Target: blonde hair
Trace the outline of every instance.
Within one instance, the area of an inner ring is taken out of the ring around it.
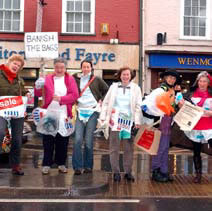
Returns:
[[[18,54],[14,54],[8,58],[7,64],[8,64],[14,61],[18,61],[21,62],[21,68],[19,69],[22,69],[24,65],[25,61],[24,63],[24,57],[22,55]]]

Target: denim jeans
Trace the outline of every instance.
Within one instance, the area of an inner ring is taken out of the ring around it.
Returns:
[[[99,113],[96,112],[95,111],[89,119],[88,122],[84,123],[77,117],[75,128],[75,136],[73,148],[73,154],[72,161],[73,169],[77,169],[88,168],[92,169],[93,167],[93,147],[94,131],[96,130],[97,120]],[[82,152],[83,139],[85,141],[83,150]]]
[[[13,118],[10,120],[11,128],[11,133],[12,137],[11,144],[11,149],[9,155],[10,163],[12,166],[19,165],[20,163],[21,150],[22,142],[23,128],[24,122],[24,118],[16,118],[18,119]],[[4,118],[0,117],[0,147],[2,144],[2,142],[5,135],[5,130],[7,126],[7,122]]]

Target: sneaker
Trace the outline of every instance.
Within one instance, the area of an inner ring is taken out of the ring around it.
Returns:
[[[134,176],[130,173],[126,173],[124,177],[127,181],[131,181],[134,182],[135,180]]]
[[[74,175],[81,175],[81,173],[82,173],[80,169],[76,169],[74,173]]]
[[[68,171],[65,165],[61,165],[59,166],[58,167],[58,171],[61,173],[67,173]]]
[[[114,182],[120,182],[121,180],[121,178],[120,173],[115,173],[114,172],[113,177]]]
[[[44,166],[42,169],[42,174],[46,175],[49,174],[50,167],[48,166]]]
[[[85,168],[83,172],[83,173],[87,174],[85,173],[92,173],[92,169],[88,168]]]
[[[18,164],[17,166],[13,166],[12,169],[12,174],[21,176],[25,174],[24,173],[22,169]]]

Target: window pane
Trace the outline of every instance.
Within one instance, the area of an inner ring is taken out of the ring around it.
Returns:
[[[199,6],[199,0],[192,0],[192,6]]]
[[[5,19],[9,19],[10,21],[11,17],[11,12],[9,11],[5,11]]]
[[[83,16],[83,22],[89,22],[90,24],[90,14],[86,14],[86,12]]]
[[[7,9],[11,9],[11,0],[5,0],[5,8]]]
[[[198,16],[198,7],[192,7],[192,16]]]
[[[20,20],[20,12],[13,12],[13,20]]]
[[[83,32],[90,32],[90,24],[88,23],[83,23]]]
[[[191,35],[194,36],[198,36],[198,28],[196,27],[192,27],[191,30]]]
[[[82,1],[76,1],[75,4],[75,11],[82,11]]]
[[[184,35],[186,36],[190,36],[190,27],[184,27]]]
[[[84,5],[83,10],[86,11],[90,11],[91,10],[90,1],[84,1]]]
[[[0,11],[0,20],[3,20],[3,11]]]
[[[200,6],[202,6],[206,7],[206,0],[200,0]]]
[[[202,27],[206,27],[206,20],[204,18],[200,18],[199,21],[199,26]]]
[[[3,6],[3,0],[0,0],[0,7],[2,10]]]
[[[9,31],[11,30],[11,21],[5,20],[4,23],[4,30]]]
[[[67,21],[70,22],[74,22],[74,14],[72,13],[67,13]]]
[[[0,29],[2,32],[3,28],[3,20],[0,20]]]
[[[206,35],[205,32],[206,31],[205,28],[200,28],[199,31],[199,36],[205,36]]]
[[[185,0],[184,6],[187,7],[191,7],[191,0]]]
[[[73,23],[67,23],[67,32],[73,32],[74,30],[73,31],[74,26]]]
[[[82,22],[82,13],[76,13],[75,17],[75,21],[78,22]]]
[[[200,16],[206,16],[206,8],[205,7],[201,7],[200,10]]]
[[[20,22],[18,21],[13,21],[13,24],[12,31],[19,31]]]
[[[189,26],[190,28],[190,18],[185,17],[184,20],[184,26]]]
[[[80,23],[76,23],[75,26],[75,32],[81,32],[81,28],[82,24]]]
[[[186,16],[190,16],[191,14],[191,7],[186,7],[184,11],[184,13]]]
[[[72,1],[68,1],[67,4],[67,11],[74,11],[74,2]]]
[[[195,27],[197,26],[198,28],[198,18],[192,18],[192,26]]]
[[[13,9],[20,9],[20,0],[13,0]]]

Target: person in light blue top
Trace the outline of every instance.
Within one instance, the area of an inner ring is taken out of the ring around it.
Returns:
[[[93,66],[92,62],[88,60],[81,61],[81,67],[82,73],[77,74],[73,75],[77,83],[80,95],[77,102],[78,102],[77,117],[75,128],[75,135],[73,149],[73,155],[72,162],[73,168],[75,172],[75,175],[80,175],[84,169],[83,173],[92,173],[93,165],[93,148],[94,132],[96,128],[97,123],[97,119],[99,115],[98,110],[99,106],[101,103],[108,90],[108,86],[100,77],[94,76],[93,71]],[[84,145],[84,149],[82,151],[83,140],[85,141]]]

